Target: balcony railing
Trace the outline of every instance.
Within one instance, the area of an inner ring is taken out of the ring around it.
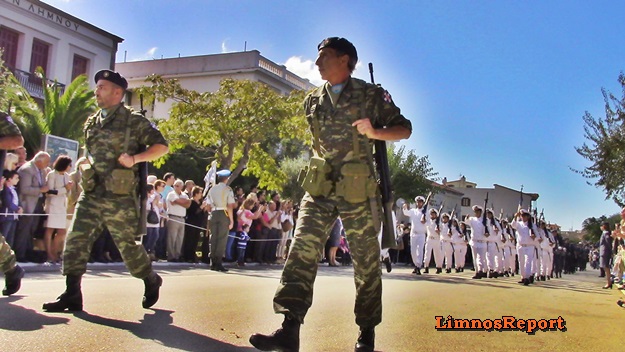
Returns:
[[[40,99],[44,99],[42,80],[39,76],[33,73],[28,72],[17,69],[11,69],[11,70],[18,81],[28,92],[32,97]],[[46,81],[48,86],[52,86],[56,84],[59,88],[59,94],[63,94],[65,89],[65,85],[48,79]]]

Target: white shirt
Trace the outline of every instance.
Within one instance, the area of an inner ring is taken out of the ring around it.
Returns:
[[[452,242],[453,238],[449,236],[450,229],[449,228],[449,222],[447,223],[443,223],[442,219],[440,222],[439,229],[440,227],[440,240],[443,241],[448,242]]]
[[[414,208],[410,209],[403,209],[403,214],[409,217],[411,222],[411,235],[415,235],[417,234],[421,235],[425,235],[427,230],[426,231],[426,226],[424,223],[420,223],[423,215],[423,208]]]
[[[178,199],[189,199],[185,193],[181,193],[179,196],[175,191],[168,193],[166,200],[167,206],[167,214],[182,217],[186,217],[186,209],[182,205],[174,204],[173,202]]]
[[[440,234],[437,230],[436,219],[428,218],[426,222],[427,237],[427,241],[431,241],[440,240]]]
[[[530,228],[528,224],[522,221],[514,220],[516,221],[512,221],[511,226],[516,230],[517,234],[517,245],[522,246],[534,245],[534,240],[530,236]],[[535,229],[533,223],[531,227]]]
[[[486,241],[485,232],[485,228],[482,222],[482,217],[478,218],[474,216],[464,220],[464,222],[467,226],[471,227],[471,241],[475,241],[482,242]]]

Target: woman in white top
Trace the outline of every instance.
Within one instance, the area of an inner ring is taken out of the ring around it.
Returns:
[[[45,209],[47,216],[44,237],[44,243],[48,258],[48,262],[55,263],[59,260],[59,254],[63,252],[63,248],[68,224],[67,217],[67,195],[72,185],[68,172],[71,166],[72,158],[61,154],[55,161],[53,165],[53,170],[46,175],[46,182],[49,189],[46,195]]]

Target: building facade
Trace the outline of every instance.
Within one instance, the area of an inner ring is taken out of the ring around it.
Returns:
[[[118,45],[123,39],[38,0],[0,0],[0,45],[3,49],[3,60],[18,80],[35,99],[42,99],[42,82],[34,73],[37,67],[42,67],[48,79],[64,87],[80,74],[85,74],[90,77],[102,68],[114,69]],[[88,80],[92,87],[96,86],[92,80]]]
[[[476,183],[466,181],[466,179],[463,175],[459,180],[448,181],[444,178],[443,184],[456,190],[463,193],[461,201],[462,214],[473,214],[472,207],[474,205],[484,206],[488,194],[488,200],[487,207],[492,208],[497,218],[500,214],[505,218],[510,219],[517,211],[520,203],[527,210],[531,202],[535,201],[539,198],[539,194],[533,193],[521,192],[521,190],[515,190],[495,183],[492,188],[478,188]]]
[[[116,63],[116,70],[127,79],[129,84],[129,90],[145,85],[147,77],[152,74],[157,74],[166,79],[177,79],[183,88],[203,93],[218,90],[221,80],[227,78],[256,81],[264,83],[281,93],[286,94],[296,89],[308,90],[315,87],[309,81],[298,76],[287,70],[285,66],[279,65],[262,56],[258,50],[187,57],[161,59]],[[148,117],[159,119],[168,117],[172,102],[168,101],[165,102],[155,102],[153,107],[145,107]],[[135,108],[139,108],[139,97],[127,96],[127,103]]]

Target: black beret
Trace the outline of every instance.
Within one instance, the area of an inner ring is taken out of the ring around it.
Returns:
[[[127,80],[122,76],[118,73],[110,70],[104,69],[105,70],[101,70],[96,73],[94,79],[96,83],[96,85],[98,81],[102,79],[107,80],[121,87],[125,90],[127,89],[128,85]]]
[[[358,59],[357,53],[356,49],[353,44],[344,38],[335,37],[331,37],[323,40],[318,46],[318,51],[324,48],[331,48],[346,54],[352,59],[357,61]]]

